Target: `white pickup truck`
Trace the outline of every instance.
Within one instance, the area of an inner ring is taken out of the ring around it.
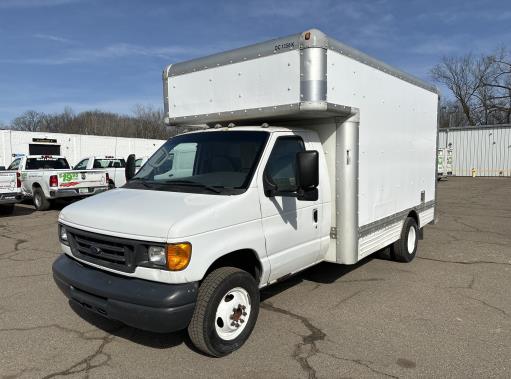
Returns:
[[[60,211],[58,232],[63,254],[53,263],[54,279],[61,290],[74,303],[103,316],[149,331],[168,332],[186,328],[195,347],[212,356],[223,356],[241,347],[253,330],[259,313],[259,289],[284,279],[322,261],[351,265],[388,246],[393,260],[406,263],[414,259],[425,226],[435,219],[438,92],[434,87],[328,37],[316,29],[310,31],[167,67],[163,75],[166,122],[173,125],[208,124],[210,129],[178,135],[168,140],[123,187],[71,205]]]
[[[20,175],[22,193],[26,197],[32,197],[36,210],[40,211],[49,209],[52,201],[58,198],[76,198],[88,196],[102,192],[108,189],[108,175],[104,170],[86,171],[71,170],[66,158],[62,156],[38,155],[30,155],[16,158],[9,167],[9,169],[16,170]]]
[[[107,172],[109,176],[109,187],[111,188],[120,187],[126,183],[125,174],[125,168],[126,164],[125,159],[111,156],[90,156],[81,159],[75,166],[73,170],[78,170],[82,171],[87,170],[102,170]]]
[[[10,214],[14,212],[14,204],[22,200],[20,174],[14,171],[0,171],[0,214]]]

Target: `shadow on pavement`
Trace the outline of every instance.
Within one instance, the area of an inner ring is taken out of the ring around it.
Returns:
[[[128,326],[116,321],[108,319],[83,308],[70,301],[69,304],[75,313],[85,321],[106,332],[117,337],[128,340],[132,342],[152,348],[161,349],[171,348],[180,345],[188,339],[186,330],[170,333],[156,333],[145,331]]]
[[[140,330],[106,318],[96,314],[72,302],[68,302],[77,315],[94,326],[108,333],[135,343],[149,347],[160,349],[172,348],[184,344],[191,350],[201,355],[205,355],[194,347],[188,336],[186,330],[170,333],[157,333]],[[347,274],[373,260],[381,254],[375,253],[374,255],[364,259],[353,265],[342,265],[324,262],[303,271],[283,281],[270,286],[261,291],[261,302],[269,299],[304,281],[308,281],[320,284],[330,284],[335,282]]]

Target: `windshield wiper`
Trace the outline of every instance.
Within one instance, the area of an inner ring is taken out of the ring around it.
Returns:
[[[174,184],[178,185],[191,186],[204,188],[216,193],[222,193],[219,189],[212,186],[208,185],[202,183],[189,180],[166,180],[162,181],[154,180],[153,181],[149,181],[150,183],[159,184],[165,184],[170,185]]]
[[[125,184],[129,184],[136,181],[143,185],[143,186],[147,188],[151,188],[153,187],[149,185],[145,179],[141,178],[132,178]]]

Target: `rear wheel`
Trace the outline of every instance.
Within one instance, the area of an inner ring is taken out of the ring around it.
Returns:
[[[50,201],[47,199],[42,189],[40,188],[34,188],[33,191],[33,202],[35,207],[37,211],[44,211],[49,209],[51,205]]]
[[[15,208],[15,205],[13,204],[6,204],[4,205],[0,205],[0,214],[3,215],[9,215],[13,213]]]
[[[417,249],[419,232],[418,226],[415,220],[411,217],[407,217],[404,222],[403,227],[401,234],[401,238],[397,241],[391,246],[391,256],[393,260],[400,262],[408,262],[412,261],[415,257]]]
[[[189,336],[195,346],[203,352],[216,357],[224,356],[240,348],[249,337],[255,325],[259,310],[259,290],[256,282],[252,276],[245,271],[232,267],[222,267],[211,272],[206,278],[199,289],[197,304],[188,329]]]

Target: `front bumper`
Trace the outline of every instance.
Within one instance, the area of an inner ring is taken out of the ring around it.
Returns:
[[[79,192],[79,189],[71,189],[71,188],[52,190],[50,188],[50,197],[53,199],[60,198],[73,197],[77,197],[88,196],[100,193],[105,191],[109,189],[107,185],[104,187],[89,187],[87,192]]]
[[[13,193],[6,193],[0,194],[0,204],[9,204],[16,203],[22,200],[22,194],[19,192],[15,192]]]
[[[52,267],[54,280],[63,293],[73,302],[107,318],[119,321],[130,326],[144,330],[155,332],[165,333],[183,329],[187,327],[192,317],[197,296],[198,283],[170,284],[155,282],[129,277],[124,277],[83,265],[64,254],[57,258]]]

